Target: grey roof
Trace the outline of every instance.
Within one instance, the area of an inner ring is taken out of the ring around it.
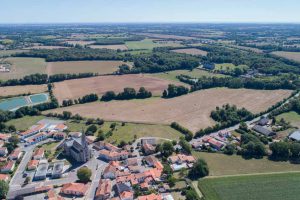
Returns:
[[[56,162],[54,165],[53,170],[53,174],[61,174],[63,171],[64,166],[64,162],[62,161],[60,162]]]
[[[300,130],[297,130],[293,132],[289,137],[291,139],[298,141],[300,141]]]
[[[39,164],[39,165],[35,173],[34,177],[37,177],[46,176],[49,164],[47,163],[43,163]]]
[[[261,118],[258,123],[261,125],[266,125],[268,123],[269,119],[265,117],[263,118]]]
[[[257,132],[262,134],[266,136],[276,135],[275,134],[273,131],[269,130],[264,127],[259,125],[255,125],[253,128],[253,130],[257,131]]]
[[[125,191],[131,191],[132,189],[129,184],[123,183],[119,183],[117,184],[116,185],[117,189],[119,194]]]

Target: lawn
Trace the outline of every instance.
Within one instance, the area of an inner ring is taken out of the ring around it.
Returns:
[[[175,77],[182,74],[184,75],[187,75],[193,78],[200,78],[204,76],[209,77],[225,77],[225,75],[221,74],[213,73],[200,69],[194,69],[192,70],[177,70],[166,72],[159,73],[153,74],[154,76],[165,79],[175,81],[180,81]]]
[[[292,164],[288,162],[276,162],[268,160],[267,158],[246,160],[241,157],[242,156],[234,155],[230,156],[223,154],[216,153],[194,152],[194,156],[198,158],[203,158],[208,164],[210,172],[210,176],[236,175],[243,174],[263,173],[276,172],[300,171],[300,165]]]
[[[244,199],[251,200],[295,200],[299,199],[300,191],[300,173],[284,173],[282,174],[256,175],[244,176],[231,177],[215,178],[206,178],[199,181],[199,187],[204,195],[206,200],[240,200]]]
[[[46,72],[46,63],[44,59],[40,58],[25,58],[16,57],[12,58],[8,58],[4,60],[12,64],[11,69],[11,71],[7,73],[0,73],[0,80],[17,79],[21,78],[27,75],[38,73],[45,74]]]
[[[180,136],[184,136],[181,133],[173,129],[169,126],[165,125],[154,125],[146,124],[126,123],[123,127],[121,123],[117,122],[117,126],[116,127],[113,131],[113,135],[107,139],[108,142],[112,142],[117,144],[121,141],[123,140],[127,142],[134,140],[134,135],[138,136],[137,137],[137,138],[150,136],[155,137],[160,137],[174,140],[178,140]],[[87,126],[83,120],[79,123],[70,120],[65,124],[68,126],[68,130],[73,131],[71,132],[80,131],[87,128]],[[107,133],[110,129],[110,125],[115,122],[105,122],[104,125],[100,126],[96,125],[99,131],[100,129],[105,133]]]
[[[179,45],[177,43],[171,44],[173,43],[160,43],[156,42],[156,43],[151,39],[145,39],[141,41],[129,41],[125,43],[128,49],[132,50],[143,49],[152,49],[156,47],[173,46]]]
[[[15,126],[17,130],[21,131],[26,130],[32,126],[33,125],[34,125],[39,121],[45,118],[44,116],[27,116],[20,118],[11,120],[7,122],[6,121],[6,125],[13,125]]]
[[[219,70],[232,71],[236,68],[244,69],[248,69],[248,66],[244,65],[235,66],[234,64],[230,63],[224,63],[220,64],[216,64],[215,66],[215,70]]]
[[[300,115],[297,113],[293,111],[289,112],[288,112],[278,115],[276,118],[276,120],[280,120],[282,118],[286,121],[291,123],[291,125],[296,127],[300,128]]]

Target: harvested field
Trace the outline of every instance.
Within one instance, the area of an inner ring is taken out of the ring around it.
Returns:
[[[14,86],[0,87],[0,97],[10,96],[14,96],[18,95],[27,94],[32,93],[30,94],[42,93],[48,90],[46,85],[25,85],[23,86]]]
[[[124,50],[128,50],[127,46],[125,45],[91,45],[88,47],[96,49],[106,49],[119,50],[117,49]]]
[[[65,99],[75,99],[83,96],[87,94],[94,93],[101,95],[108,91],[113,91],[118,92],[122,91],[126,87],[132,87],[137,90],[142,86],[151,91],[155,95],[161,95],[163,91],[170,83],[181,84],[151,76],[138,74],[134,74],[130,75],[125,75],[119,76],[115,75],[107,76],[102,76],[80,79],[68,80],[66,81],[55,83],[54,94],[61,103]]]
[[[27,52],[29,50],[0,50],[0,57],[9,56],[10,56],[17,53]]]
[[[50,49],[48,50],[55,49],[63,49],[68,48],[70,47],[60,46],[33,46],[25,49]]]
[[[206,56],[207,54],[207,52],[199,49],[194,48],[190,48],[188,49],[181,49],[171,50],[174,52],[179,53],[183,53],[193,55],[197,55]]]
[[[171,39],[182,40],[186,40],[195,39],[195,37],[184,36],[172,35],[162,34],[146,33],[142,33],[138,35],[141,35],[153,38],[166,39]]]
[[[263,50],[256,48],[243,46],[235,45],[231,45],[232,47],[244,50],[249,51],[251,51],[257,53],[263,53]]]
[[[96,41],[91,41],[77,40],[72,40],[70,41],[66,41],[67,43],[76,46],[74,45],[79,45],[83,46],[92,44]]]
[[[68,61],[66,62],[49,62],[47,65],[47,72],[49,75],[62,73],[65,74],[69,73],[73,74],[85,73],[89,72],[101,74],[111,74],[116,71],[117,71],[119,66],[125,63],[121,61]]]
[[[274,53],[274,55],[282,57],[288,59],[293,60],[299,62],[300,62],[300,52],[290,52],[278,51],[276,52],[272,52],[273,55]]]
[[[227,103],[236,105],[239,107],[244,107],[254,113],[257,113],[263,111],[291,94],[291,91],[285,90],[274,90],[270,91],[262,90],[234,89],[220,88],[214,88],[216,89],[211,89],[199,91],[186,95],[170,99],[155,98],[144,100],[119,101],[105,102],[97,102],[48,111],[61,113],[65,110],[71,111],[74,114],[78,113],[83,116],[96,118],[99,117],[113,121],[127,121],[149,123],[163,123],[168,124],[175,121],[195,132],[201,128],[213,125],[215,122],[210,117],[210,112],[215,109],[216,106],[221,106]],[[66,87],[58,86],[60,91],[54,90],[60,100],[63,99],[63,95],[69,94],[70,97],[71,95]],[[78,86],[73,88],[81,87],[79,83]]]
[[[17,79],[21,78],[27,75],[38,73],[44,74],[46,71],[46,63],[44,59],[40,58],[27,58],[15,57],[11,57],[13,58],[8,58],[4,60],[12,64],[10,71],[11,72],[0,73],[0,80]]]

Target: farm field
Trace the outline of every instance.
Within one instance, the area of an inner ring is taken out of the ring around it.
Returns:
[[[173,52],[182,53],[194,55],[198,55],[205,56],[207,55],[207,52],[199,49],[194,48],[191,48],[187,49],[178,49],[172,50]]]
[[[152,49],[156,47],[157,47],[174,46],[174,44],[176,48],[178,45],[178,43],[165,43],[153,42],[153,40],[151,39],[145,39],[141,41],[129,41],[125,43],[128,49],[132,50],[143,49]]]
[[[70,47],[60,46],[33,46],[25,49],[51,49],[49,50],[54,49],[63,49],[68,48]]]
[[[89,45],[90,48],[99,49],[107,49],[118,50],[118,49],[122,50],[126,50],[128,49],[126,45]]]
[[[300,115],[297,113],[293,111],[285,113],[284,113],[277,116],[276,119],[276,120],[280,120],[282,118],[286,121],[291,123],[291,125],[296,127],[300,128]]]
[[[119,66],[125,63],[121,61],[68,61],[66,62],[48,62],[47,65],[47,72],[49,75],[58,74],[68,74],[66,73],[74,74],[85,73],[89,72],[101,74],[111,74],[116,71],[117,71]]]
[[[66,43],[70,44],[76,46],[74,45],[79,45],[83,46],[92,44],[96,41],[91,41],[77,40],[69,40],[71,41],[66,41]]]
[[[235,45],[229,45],[235,48],[242,49],[240,50],[245,50],[252,51],[256,53],[263,53],[263,50],[256,48],[243,46]]]
[[[17,79],[24,77],[24,76],[36,73],[45,73],[46,71],[46,63],[44,59],[40,58],[26,58],[15,57],[11,58],[8,58],[4,60],[12,64],[11,69],[11,71],[7,73],[0,73],[0,80]]]
[[[47,91],[47,86],[45,85],[26,85],[22,86],[12,86],[0,87],[0,97],[11,96],[21,95],[26,94],[32,94],[41,93]]]
[[[29,50],[0,50],[0,57],[7,56],[9,56],[16,53],[20,53],[28,51]]]
[[[108,91],[122,92],[125,87],[131,87],[137,90],[142,86],[151,91],[155,95],[161,95],[164,89],[168,88],[168,84],[174,83],[178,85],[180,83],[177,83],[170,81],[147,75],[141,74],[133,74],[129,75],[123,75],[119,76],[115,75],[105,76],[101,76],[88,78],[69,80],[61,82],[55,83],[54,94],[60,103],[65,99],[75,99],[83,96],[87,94],[94,93],[101,95]]]
[[[142,35],[153,38],[166,39],[171,39],[184,40],[195,39],[194,37],[182,36],[174,35],[162,34],[146,33],[142,33],[139,35]]]
[[[239,200],[243,199],[252,200],[295,200],[299,199],[300,191],[300,185],[298,184],[300,180],[300,173],[285,173],[281,174],[256,175],[246,176],[233,177],[215,178],[205,178],[199,181],[199,187],[202,192],[207,200]]]
[[[220,176],[239,175],[248,174],[265,173],[297,171],[300,171],[300,165],[295,164],[291,164],[288,162],[277,162],[271,161],[266,158],[260,159],[254,159],[246,160],[240,156],[236,155],[229,156],[224,154],[218,153],[194,152],[193,151],[193,155],[198,158],[203,158],[208,164],[210,172],[210,176],[214,176],[216,177]]]
[[[192,71],[188,70],[177,70],[166,72],[151,74],[154,76],[165,79],[175,81],[180,81],[175,77],[181,74],[191,76],[189,77],[196,78],[200,78],[204,76],[209,77],[225,77],[226,75],[221,74],[213,73],[200,69],[193,69]]]
[[[290,95],[292,91],[284,90],[272,90],[274,91],[260,90],[234,89],[219,88],[211,89],[194,92],[186,95],[170,99],[154,98],[143,100],[117,101],[107,102],[96,102],[87,104],[79,105],[47,111],[48,112],[56,112],[61,113],[65,110],[70,111],[74,114],[78,113],[82,116],[95,118],[100,117],[107,120],[114,121],[125,121],[147,123],[169,124],[175,121],[195,132],[201,128],[205,128],[216,123],[209,117],[211,111],[215,109],[216,106],[221,106],[227,103],[233,104],[239,107],[244,107],[254,113],[257,113],[265,110],[277,102]],[[60,86],[56,86],[56,88],[60,88],[60,91],[53,90],[55,94],[60,94],[55,96],[61,100],[68,91],[67,87]],[[80,86],[72,86],[76,88]],[[71,91],[69,96],[72,96]]]
[[[300,62],[300,52],[290,52],[278,51],[276,52],[272,52],[273,55],[274,53],[274,55],[282,57],[288,59],[293,60],[299,62]]]

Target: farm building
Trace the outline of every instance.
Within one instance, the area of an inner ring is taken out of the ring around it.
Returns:
[[[263,126],[267,125],[269,122],[269,118],[265,117],[261,118],[258,122],[258,125]]]
[[[289,136],[288,138],[295,141],[300,141],[300,130],[295,130],[297,131],[292,132]]]
[[[276,133],[264,127],[259,125],[255,125],[252,129],[257,132],[268,137],[276,135]]]

